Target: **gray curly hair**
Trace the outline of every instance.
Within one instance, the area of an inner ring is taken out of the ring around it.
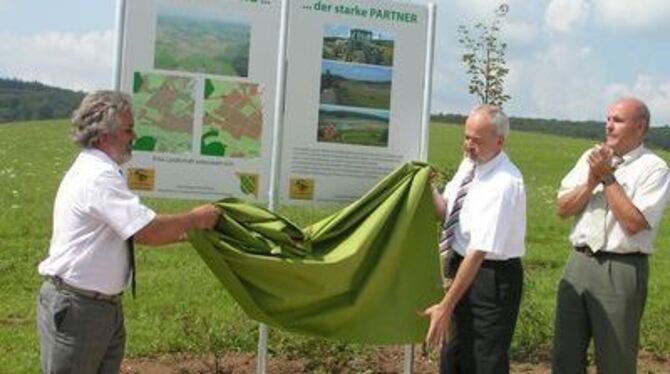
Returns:
[[[101,90],[89,94],[83,99],[79,107],[73,112],[72,121],[71,138],[75,143],[84,148],[89,148],[93,147],[101,135],[109,132],[119,126],[118,119],[118,115],[132,109],[131,96],[122,92],[107,90]]]

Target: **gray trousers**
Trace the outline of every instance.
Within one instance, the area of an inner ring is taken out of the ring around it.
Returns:
[[[553,373],[586,373],[586,354],[591,337],[594,341],[597,373],[636,373],[640,324],[647,296],[648,271],[648,256],[623,256],[609,255],[594,257],[573,250],[566,266],[563,277],[558,286],[552,365]]]
[[[44,281],[37,300],[37,321],[40,343],[42,373],[118,373],[124,356],[125,334],[123,311],[121,303],[115,304],[105,301],[94,300],[58,288],[49,281]]]

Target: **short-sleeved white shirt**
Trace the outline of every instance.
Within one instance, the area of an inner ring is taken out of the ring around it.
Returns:
[[[477,165],[473,181],[464,199],[459,218],[459,224],[454,233],[452,248],[461,255],[472,249],[486,252],[486,260],[503,260],[522,257],[525,253],[526,211],[526,197],[522,174],[502,150],[497,156],[485,163]],[[446,187],[443,196],[447,201],[447,217],[452,208],[462,181],[475,163],[466,157],[461,163],[458,170]]]
[[[670,172],[665,161],[641,145],[623,156],[623,161],[615,170],[614,175],[618,182],[637,209],[642,213],[650,227],[632,236],[628,236],[609,209],[606,214],[606,243],[602,250],[610,252],[623,253],[640,251],[646,253],[653,253],[653,241],[656,235],[661,218],[669,196],[670,188]],[[563,179],[558,194],[559,198],[586,182],[589,174],[588,156],[592,150],[588,150],[580,158],[575,166]],[[582,212],[576,215],[569,238],[573,246],[580,246],[585,244],[589,229],[590,215],[593,208],[591,199]],[[603,187],[600,183],[592,193],[602,191]]]
[[[81,152],[63,179],[58,190],[54,205],[53,221],[53,230],[48,257],[38,265],[38,270],[41,275],[59,276],[66,282],[76,287],[108,294],[119,294],[129,282],[129,253],[126,240],[153,220],[156,214],[150,209],[140,203],[139,197],[129,190],[121,168],[105,153],[96,149],[86,149]]]

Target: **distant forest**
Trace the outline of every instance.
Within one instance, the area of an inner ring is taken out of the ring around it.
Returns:
[[[82,99],[85,93],[45,85],[38,82],[28,82],[15,79],[8,79],[0,78],[0,123],[53,119],[69,118]],[[604,123],[600,121],[570,121],[551,119],[542,119],[511,117],[511,128],[515,130],[589,139],[597,141],[604,139]],[[646,135],[645,144],[651,148],[670,150],[670,124],[660,127],[652,127]],[[458,114],[433,114],[430,119],[434,122],[438,122],[462,125],[465,121],[466,116]]]
[[[28,82],[15,79],[6,79],[0,78],[0,123],[61,118],[68,118],[84,96],[84,92],[78,92],[65,89],[48,86],[38,82]]]
[[[604,121],[571,121],[551,119],[539,119],[510,117],[510,129],[528,132],[536,132],[578,138],[590,139],[596,141],[602,141],[605,136]],[[651,127],[647,133],[645,139],[645,144],[647,147],[666,150],[670,150],[670,126],[666,125],[662,127]],[[462,115],[448,114],[433,114],[431,118],[433,122],[440,122],[461,125],[465,122],[466,116]]]

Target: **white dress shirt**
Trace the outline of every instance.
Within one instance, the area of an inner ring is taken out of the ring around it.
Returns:
[[[486,260],[503,260],[522,257],[525,252],[526,208],[526,197],[522,174],[510,160],[503,150],[497,156],[485,163],[476,165],[474,179],[465,197],[451,247],[463,257],[469,250],[478,250],[486,252]],[[468,158],[464,158],[452,180],[448,183],[443,194],[448,203],[446,217],[454,204],[460,184],[475,163]]]
[[[643,215],[651,229],[645,229],[632,236],[628,236],[615,218],[612,212],[608,209],[605,220],[605,242],[604,251],[620,253],[636,252],[653,253],[653,241],[657,233],[659,224],[670,192],[670,173],[666,162],[641,145],[623,156],[623,162],[615,169],[614,176],[632,202]],[[588,177],[589,167],[587,160],[591,150],[587,150],[580,158],[575,166],[563,179],[558,194],[559,198],[586,182]],[[592,207],[590,200],[583,211],[576,215],[569,238],[573,246],[579,246],[584,245],[589,231],[589,217]],[[596,193],[604,188],[600,183],[593,192]]]
[[[126,240],[154,219],[156,214],[151,210],[140,203],[139,197],[129,190],[121,169],[112,159],[103,152],[96,149],[86,149],[81,152],[61,182],[54,204],[53,229],[48,258],[39,264],[38,270],[41,275],[59,276],[67,283],[76,287],[108,294],[119,294],[129,282],[129,253]]]

